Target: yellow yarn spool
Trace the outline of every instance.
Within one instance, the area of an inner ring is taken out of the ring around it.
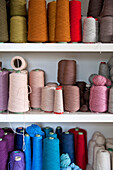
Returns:
[[[12,18],[11,16],[10,23],[10,42],[17,43],[25,43],[27,40],[27,31],[26,18],[25,17],[17,16],[13,16]]]
[[[26,0],[10,0],[10,15],[13,16],[26,16]]]
[[[51,42],[55,42],[55,33],[56,19],[56,2],[54,1],[49,3],[48,4],[48,20],[49,34],[49,41]]]

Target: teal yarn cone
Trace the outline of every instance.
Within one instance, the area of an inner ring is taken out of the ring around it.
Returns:
[[[43,130],[45,134],[45,137],[48,137],[48,134],[51,132],[53,132],[53,128],[49,127],[45,127],[41,130]]]
[[[29,135],[27,134],[26,133],[24,138],[25,142],[25,152],[24,150],[25,154],[25,170],[31,170],[31,139]]]
[[[60,158],[59,143],[59,139],[54,139],[56,138],[48,137],[50,138],[45,138],[43,141],[43,166],[42,170],[60,170]]]
[[[36,135],[36,136],[32,138],[33,148],[32,165],[32,170],[42,170],[42,136],[40,135]]]
[[[57,134],[56,134],[52,132],[51,131],[48,135],[48,137],[50,137],[57,138]]]

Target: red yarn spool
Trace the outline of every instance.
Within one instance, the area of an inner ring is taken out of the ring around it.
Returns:
[[[70,1],[70,26],[71,38],[71,42],[80,42],[82,40],[82,36],[81,23],[81,3],[80,1],[76,1],[72,0],[74,1]]]
[[[77,165],[83,170],[86,170],[86,164],[85,155],[86,157],[85,152],[85,140],[83,132],[79,132],[78,135],[78,142],[77,147],[78,145],[77,149],[77,153],[76,156],[77,154],[76,161]]]
[[[84,150],[85,154],[85,158],[84,156],[85,163],[85,167],[87,165],[88,161],[87,145],[87,134],[86,130],[78,128],[73,128],[68,131],[74,134],[74,138],[75,152],[75,158],[76,162],[74,162],[78,165],[77,159],[78,155],[78,149],[80,149],[79,146],[80,148],[79,142],[79,138],[78,140],[79,136],[78,133],[81,132],[82,132],[84,137],[83,141],[85,145],[85,152]],[[79,154],[83,154],[81,153],[83,152],[79,153]],[[82,161],[81,159],[80,163]]]

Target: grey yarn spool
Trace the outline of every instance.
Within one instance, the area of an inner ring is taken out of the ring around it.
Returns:
[[[88,43],[92,43],[96,42],[97,38],[96,37],[96,21],[93,17],[89,17],[84,19],[83,32],[83,42]]]
[[[98,74],[91,74],[89,77],[89,81],[92,85],[93,83],[93,78]]]
[[[8,40],[8,29],[7,16],[6,5],[6,1],[4,0],[0,0],[0,42],[7,42]]]
[[[99,66],[99,75],[101,75],[107,78],[109,78],[109,70],[108,66],[105,62],[101,62]]]
[[[104,0],[91,0],[89,1],[88,14],[86,15],[90,16],[94,16],[92,17],[97,18],[99,15],[100,17],[100,15],[102,8]]]
[[[100,42],[107,43],[111,43],[112,42],[113,32],[113,16],[105,16],[107,17],[102,17],[100,21]]]
[[[113,75],[113,66],[110,70],[110,77],[112,77]]]
[[[106,147],[102,146],[95,145],[93,155],[93,159],[94,157],[93,162],[93,169],[96,170],[97,164],[97,152],[101,149],[106,149],[104,148]]]
[[[113,57],[111,57],[108,62],[107,64],[110,70],[113,66]]]
[[[109,97],[109,102],[108,111],[109,113],[113,113],[113,87],[110,88]]]
[[[102,17],[109,16],[113,16],[113,0],[104,0],[104,2],[102,10],[100,16]]]
[[[106,144],[105,143],[106,141],[104,136],[102,135],[98,135],[97,140],[96,138],[96,143],[98,146],[102,146]]]

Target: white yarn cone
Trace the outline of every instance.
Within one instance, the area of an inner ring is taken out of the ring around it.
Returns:
[[[104,149],[100,150],[97,152],[97,166],[96,170],[111,170],[110,156],[110,153],[106,150],[102,150]]]
[[[63,114],[64,112],[63,104],[63,100],[62,87],[57,87],[55,91],[54,105],[54,113],[57,114]]]
[[[92,166],[93,166],[93,158],[94,154],[93,156],[94,150],[94,148],[96,144],[96,142],[92,140],[90,140],[88,146],[88,164]]]
[[[55,87],[46,87],[48,86],[42,88],[41,105],[41,109],[47,112],[53,112],[54,108],[54,101],[55,91]]]

